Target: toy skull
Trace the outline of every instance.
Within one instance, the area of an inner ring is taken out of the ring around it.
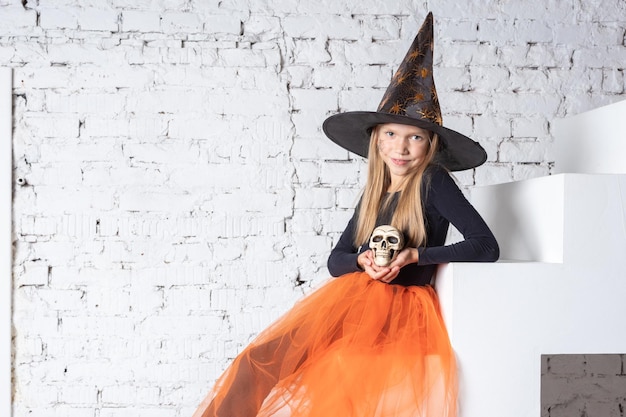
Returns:
[[[394,227],[389,225],[381,225],[374,229],[370,239],[369,245],[374,254],[374,261],[377,266],[385,266],[389,265],[404,246],[404,239],[402,233]]]

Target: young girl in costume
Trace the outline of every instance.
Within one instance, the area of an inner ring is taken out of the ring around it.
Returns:
[[[322,126],[326,135],[341,146],[368,159],[368,177],[361,200],[328,260],[329,272],[336,278],[296,304],[293,309],[259,335],[232,363],[197,410],[193,417],[247,417],[262,416],[321,417],[454,416],[456,412],[456,370],[454,356],[440,313],[437,297],[431,285],[438,263],[470,261],[496,261],[499,255],[498,245],[485,222],[464,197],[448,172],[474,168],[486,161],[486,153],[480,145],[463,135],[442,126],[441,115],[432,75],[433,19],[429,14],[386,92],[376,112],[346,112],[329,117]],[[389,265],[379,265],[369,244],[372,232],[380,225],[391,225],[402,233],[405,242],[404,249],[398,249]],[[444,243],[450,222],[460,231],[465,240],[448,246]]]

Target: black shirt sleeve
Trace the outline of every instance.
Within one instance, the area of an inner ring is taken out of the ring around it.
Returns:
[[[332,276],[337,277],[347,273],[359,271],[360,269],[357,263],[357,258],[359,254],[358,248],[355,247],[353,243],[353,238],[355,234],[357,211],[355,208],[355,213],[348,223],[337,244],[332,250],[327,263],[328,270]]]
[[[427,198],[426,209],[428,220],[434,223],[441,222],[448,222],[454,225],[463,236],[464,240],[460,242],[448,245],[436,244],[432,246],[427,243],[426,248],[419,248],[419,258],[418,265],[425,265],[452,262],[495,262],[499,256],[499,248],[496,240],[491,231],[480,215],[464,196],[449,174],[444,169],[438,169],[433,172]],[[445,236],[432,236],[436,241],[441,238],[445,240]]]

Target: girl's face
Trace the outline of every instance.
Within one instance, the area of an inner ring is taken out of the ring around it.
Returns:
[[[410,174],[422,164],[428,152],[430,144],[430,134],[427,130],[414,126],[390,123],[379,125],[377,131],[378,150],[381,157],[389,169],[391,176],[392,185],[397,184],[405,177]]]

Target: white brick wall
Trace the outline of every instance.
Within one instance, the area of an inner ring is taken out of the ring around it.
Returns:
[[[0,0],[0,65],[14,68],[14,176],[26,182],[14,188],[15,263],[14,274],[15,416],[147,416],[188,416],[227,363],[250,338],[326,278],[325,261],[331,246],[350,217],[366,165],[325,139],[319,127],[326,116],[337,111],[374,109],[426,12],[421,2],[335,1],[330,2],[274,0],[267,2],[110,1],[106,2]],[[551,173],[552,120],[624,99],[625,8],[623,0],[600,0],[543,4],[489,1],[478,4],[445,0],[431,4],[436,23],[436,80],[446,123],[482,142],[490,155],[485,168],[457,175],[462,184],[469,186],[517,180]]]

